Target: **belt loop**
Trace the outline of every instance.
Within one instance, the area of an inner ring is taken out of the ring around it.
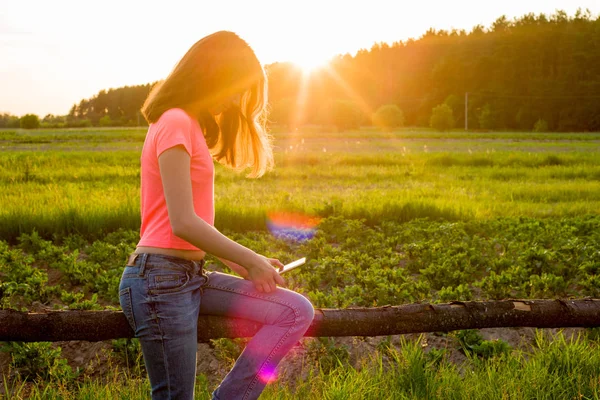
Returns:
[[[140,259],[139,275],[140,277],[144,276],[146,263],[148,257],[148,253],[142,253]]]

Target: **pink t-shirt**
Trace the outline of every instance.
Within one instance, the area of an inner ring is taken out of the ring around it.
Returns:
[[[181,144],[190,155],[191,161],[190,169],[194,209],[197,215],[209,224],[214,225],[214,165],[202,131],[198,122],[189,116],[184,110],[177,108],[166,110],[155,123],[150,124],[141,155],[141,239],[137,246],[144,246],[175,249],[194,250],[200,250],[188,242],[174,235],[171,228],[158,162],[158,158],[163,151]]]

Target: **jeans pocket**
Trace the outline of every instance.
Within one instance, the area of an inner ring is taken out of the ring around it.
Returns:
[[[168,270],[157,270],[148,274],[148,292],[151,294],[159,294],[174,293],[180,291],[187,285],[190,280],[190,274],[184,271]]]
[[[136,331],[136,324],[133,312],[132,302],[131,295],[131,288],[127,287],[119,291],[119,299],[122,310],[134,332]]]

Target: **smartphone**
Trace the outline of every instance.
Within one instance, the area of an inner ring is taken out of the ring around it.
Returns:
[[[302,265],[306,263],[306,257],[302,258],[287,264],[282,268],[279,269],[279,273],[281,274],[285,272],[289,271]]]

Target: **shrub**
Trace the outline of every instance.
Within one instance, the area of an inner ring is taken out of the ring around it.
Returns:
[[[67,121],[66,126],[66,127],[73,128],[77,128],[90,127],[92,126],[92,122],[88,119],[82,119],[80,120],[71,120]]]
[[[533,112],[531,108],[527,106],[522,106],[519,110],[516,116],[515,121],[519,129],[529,130],[535,123],[535,117]]]
[[[461,351],[466,355],[467,354],[473,355],[485,360],[496,356],[500,356],[504,354],[509,354],[512,349],[508,343],[500,339],[490,341],[484,340],[478,331],[474,329],[469,329],[465,330],[461,330],[456,334],[461,347]]]
[[[106,115],[99,119],[99,125],[104,127],[111,126],[113,122],[112,121],[109,115]]]
[[[451,108],[453,112],[458,112],[460,107],[464,104],[461,99],[457,96],[453,94],[452,94],[448,96],[444,102],[444,104],[446,104]]]
[[[543,119],[538,119],[538,120],[534,125],[533,131],[536,132],[547,132],[548,130],[548,123]]]
[[[23,129],[35,129],[39,128],[40,124],[40,121],[38,116],[34,114],[27,114],[20,118],[20,127]]]
[[[0,128],[19,128],[20,126],[20,122],[19,118],[13,115],[6,113],[2,113],[4,114],[0,114]]]
[[[8,342],[3,345],[2,350],[11,354],[11,366],[17,370],[18,374],[26,380],[33,380],[40,379],[45,381],[64,382],[72,381],[78,375],[79,371],[74,372],[68,364],[66,359],[61,357],[61,347],[52,348],[51,343],[45,342],[34,342],[30,343],[16,342]]]
[[[454,125],[454,119],[453,115],[452,110],[447,104],[442,104],[437,106],[432,110],[432,114],[430,120],[430,126],[435,129],[441,131],[446,131],[452,129]]]
[[[483,108],[479,116],[479,124],[482,129],[493,129],[495,126],[494,116],[492,112],[491,108],[489,104],[486,104]]]
[[[473,295],[467,284],[461,284],[455,287],[443,287],[438,293],[439,302],[460,301],[465,301],[472,300]]]
[[[328,122],[335,126],[340,130],[358,128],[363,117],[362,113],[356,104],[351,101],[343,100],[335,100],[329,104],[328,111]]]
[[[536,274],[531,275],[529,283],[530,293],[530,297],[535,298],[551,298],[559,296],[562,297],[567,295],[567,283],[562,276],[557,276],[550,273],[544,273],[540,276]]]
[[[403,126],[404,122],[404,115],[402,111],[397,105],[394,104],[382,105],[372,116],[373,124],[385,130],[389,129]]]

